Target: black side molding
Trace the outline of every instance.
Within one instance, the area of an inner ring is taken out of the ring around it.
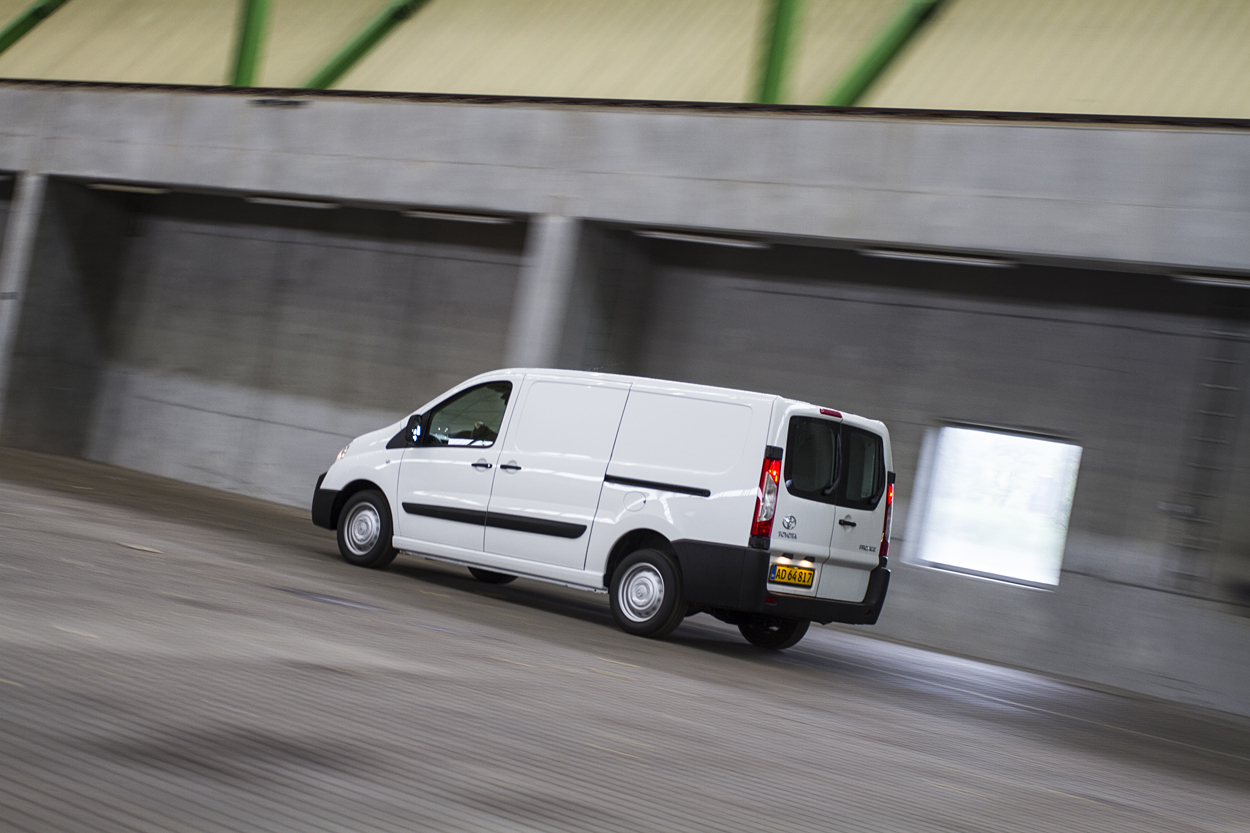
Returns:
[[[407,513],[422,516],[474,525],[486,526],[571,539],[576,539],[585,533],[588,526],[552,520],[483,511],[405,502],[401,505]]]
[[[407,513],[415,515],[476,525],[485,525],[487,513],[481,510],[472,510],[405,502],[401,505]]]
[[[611,475],[605,475],[604,482],[618,485],[633,486],[681,494],[685,494],[702,497],[711,497],[711,491],[707,489],[678,485],[646,480],[622,477]]]
[[[587,529],[586,525],[575,524],[551,520],[496,513],[488,513],[485,522],[485,526],[571,539],[579,538]]]

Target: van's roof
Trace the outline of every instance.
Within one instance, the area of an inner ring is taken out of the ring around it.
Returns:
[[[504,368],[479,375],[486,376],[501,373],[537,374],[574,379],[590,379],[631,383],[639,382],[667,387],[674,392],[715,392],[725,394],[742,394],[817,408],[826,407],[801,400],[790,399],[776,394],[720,387],[646,377],[589,371],[542,368]],[[838,409],[843,416],[867,423],[879,422]]]

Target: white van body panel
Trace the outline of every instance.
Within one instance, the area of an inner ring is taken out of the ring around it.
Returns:
[[[656,517],[678,532],[676,537],[742,546],[749,538],[773,396],[733,392],[691,385],[659,384],[650,381],[633,385],[607,473],[610,479],[642,482],[632,487],[647,498],[640,507],[636,499],[628,502],[635,518]],[[706,492],[706,497],[666,490],[653,483]],[[623,499],[630,491],[612,490]],[[637,525],[626,523],[622,533]]]
[[[413,506],[486,514],[501,445],[497,438],[489,447],[463,446],[424,446],[404,449],[395,497],[388,496],[392,509],[395,535],[427,545],[447,545],[471,551],[483,551],[485,530],[480,526],[409,511]],[[516,408],[516,391],[525,378],[522,374],[504,373],[457,388],[445,400],[487,382],[508,382],[512,387],[503,417],[501,432],[505,431]]]
[[[331,465],[319,487],[337,491],[356,481],[369,481],[379,486],[389,501],[393,501],[403,449],[387,449],[386,444],[407,424],[407,416],[403,420],[353,439],[346,448],[346,455]]]
[[[488,510],[493,515],[522,519],[551,528],[555,534],[534,534],[523,521],[512,528],[485,527],[485,550],[492,553],[567,568],[584,569],[589,535],[603,487],[605,473],[630,390],[628,383],[603,379],[579,380],[547,374],[526,375],[502,444]]]
[[[704,569],[720,570],[716,546],[743,552],[741,564],[789,563],[816,571],[811,589],[752,580],[764,604],[775,604],[771,596],[868,606],[865,621],[874,622],[885,590],[882,583],[871,606],[866,595],[871,574],[887,570],[878,553],[885,517],[884,497],[871,509],[856,509],[792,495],[780,484],[770,539],[751,538],[765,457],[785,452],[791,418],[819,418],[880,436],[886,472],[893,470],[888,431],[882,423],[774,395],[634,377],[576,371],[512,369],[481,374],[454,387],[413,413],[420,416],[461,392],[486,382],[507,381],[513,385],[497,438],[491,447],[386,447],[408,423],[408,418],[353,440],[343,458],[332,465],[319,486],[333,494],[361,480],[376,484],[392,507],[395,549],[455,563],[597,590],[605,588],[612,550],[627,534],[648,531],[674,543],[683,558],[682,541]],[[404,502],[466,507],[487,516],[478,526],[444,519],[432,524],[411,523]],[[439,466],[459,469],[462,485],[449,487],[431,473]],[[428,529],[447,524],[448,535],[433,535]],[[333,524],[327,496],[320,511]]]

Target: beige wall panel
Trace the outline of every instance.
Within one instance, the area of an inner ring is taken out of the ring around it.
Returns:
[[[98,81],[206,84],[223,84],[227,79],[229,58],[235,35],[238,0],[72,0],[0,56],[0,77],[35,78]]]
[[[800,0],[799,16],[793,41],[791,59],[783,89],[783,100],[788,103],[822,104],[837,82],[854,64],[897,11],[897,4],[891,0]]]
[[[389,4],[390,0],[273,0],[268,36],[262,60],[258,83],[263,86],[299,87],[370,20]]]
[[[750,98],[758,61],[763,0],[435,0],[394,31],[335,86],[354,89],[486,94],[738,101]]]
[[[1250,0],[952,0],[917,38],[862,102],[868,106],[1210,117],[1250,117]]]
[[[31,0],[0,0],[0,30],[13,20],[17,15],[31,4]]]

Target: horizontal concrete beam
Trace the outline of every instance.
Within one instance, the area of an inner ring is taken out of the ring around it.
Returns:
[[[531,103],[503,104],[445,103],[312,95],[270,107],[253,95],[98,87],[53,88],[16,83],[0,86],[0,170],[38,169],[54,175],[120,179],[185,186],[580,217],[638,225],[675,226],[1096,261],[1162,264],[1187,269],[1250,270],[1250,132],[1232,126],[1166,127],[931,120],[814,113],[717,113]]]

